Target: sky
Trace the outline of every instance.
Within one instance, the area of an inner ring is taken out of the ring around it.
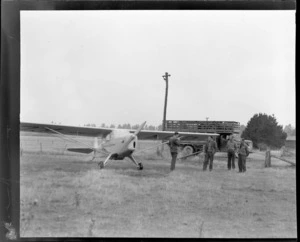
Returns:
[[[295,11],[288,10],[264,11],[214,11],[210,10],[174,11],[118,11],[21,11],[21,109],[20,118],[21,122],[58,123],[76,126],[91,123],[98,125],[104,124],[139,124],[146,120],[148,125],[157,125],[162,124],[166,84],[162,76],[167,72],[170,73],[167,109],[167,120],[203,120],[236,121],[244,125],[257,113],[274,114],[280,125],[295,124]]]

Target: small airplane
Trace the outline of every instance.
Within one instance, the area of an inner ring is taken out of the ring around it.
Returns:
[[[138,170],[143,170],[143,164],[135,159],[133,155],[137,147],[138,139],[143,140],[167,140],[175,133],[172,131],[161,131],[143,130],[146,122],[142,123],[137,130],[131,130],[107,128],[81,127],[50,124],[32,123],[22,122],[20,125],[20,131],[48,133],[57,134],[60,138],[80,144],[85,147],[81,148],[68,148],[67,151],[89,154],[93,152],[94,154],[92,161],[98,153],[99,154],[107,155],[105,161],[100,161],[98,164],[101,170],[106,165],[109,160],[122,160],[127,157],[135,164]],[[180,132],[181,140],[197,139],[198,140],[206,140],[208,136],[218,136],[218,134],[204,133],[200,133]],[[70,137],[75,135],[78,136],[94,137],[94,145],[87,144],[72,137]],[[102,139],[102,143],[98,145],[98,138]]]

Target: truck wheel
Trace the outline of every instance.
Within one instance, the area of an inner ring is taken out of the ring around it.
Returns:
[[[194,148],[191,146],[188,145],[184,147],[182,151],[182,155],[185,156],[189,155],[193,153],[194,153]]]

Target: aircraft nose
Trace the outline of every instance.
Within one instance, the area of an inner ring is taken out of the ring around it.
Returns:
[[[129,144],[128,145],[128,149],[132,151],[134,151],[136,148],[137,143],[137,139],[136,135],[132,135],[131,138],[131,140]]]

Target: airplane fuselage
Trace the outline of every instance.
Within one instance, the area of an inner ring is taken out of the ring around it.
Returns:
[[[103,149],[111,154],[111,159],[121,160],[128,156],[130,156],[135,150],[137,146],[137,139],[136,135],[132,134],[129,134],[122,137],[118,137],[110,140],[102,144],[102,149]]]

